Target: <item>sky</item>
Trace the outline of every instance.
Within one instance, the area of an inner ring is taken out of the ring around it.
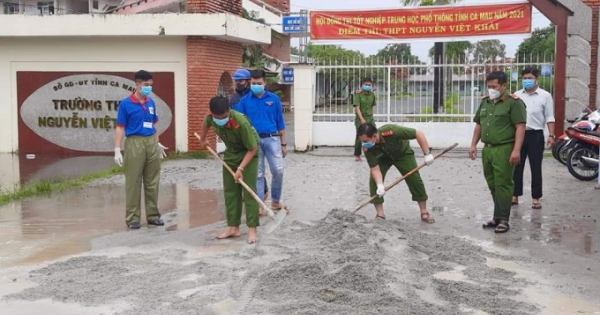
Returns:
[[[371,10],[375,9],[396,8],[401,8],[401,0],[291,0],[291,12],[298,12],[303,9],[308,10],[343,10],[366,9]],[[390,41],[384,41],[366,40],[364,41],[349,41],[340,45],[345,48],[360,51],[367,55],[374,54],[388,43],[393,43]],[[523,35],[508,35],[494,36],[493,39],[500,39],[506,46],[506,52],[507,56],[514,56],[519,45],[525,38],[529,37],[528,33]],[[433,46],[433,42],[428,41],[411,43],[411,49],[413,54],[418,56],[422,60],[428,60],[428,50]],[[533,29],[546,27],[551,23],[545,16],[534,7],[532,15],[532,25]],[[519,0],[502,0],[490,1],[486,0],[484,4],[518,3],[527,1]],[[484,0],[463,0],[462,4],[481,4]],[[297,38],[292,38],[292,45],[297,47],[299,42]],[[473,37],[472,42],[492,38]],[[373,3],[377,3],[377,7],[373,7]]]

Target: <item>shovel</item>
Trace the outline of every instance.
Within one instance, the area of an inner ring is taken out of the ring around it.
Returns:
[[[238,181],[242,186],[255,200],[267,213],[269,217],[274,221],[266,227],[267,234],[273,232],[284,220],[287,215],[286,209],[282,209],[277,215],[261,200],[243,180]],[[222,160],[214,150],[207,145],[207,150],[218,160],[219,160],[224,167],[230,172],[232,176],[235,176],[235,172]],[[202,141],[200,137],[197,133],[194,133],[198,140]]]
[[[426,165],[427,164],[423,163],[400,178],[396,180],[386,187],[385,188],[386,192],[401,182],[409,176],[415,173]],[[378,196],[374,195],[366,200],[357,207],[353,213],[354,214],[355,214],[362,208],[368,204]],[[444,154],[450,151],[455,148],[458,144],[459,143],[456,143],[451,146],[434,156],[434,160],[440,157]]]

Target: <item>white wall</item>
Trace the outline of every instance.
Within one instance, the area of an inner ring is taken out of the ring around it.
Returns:
[[[469,148],[470,146],[475,123],[443,122],[433,122],[431,123],[406,123],[398,124],[406,127],[419,129],[424,133],[430,146],[437,149],[443,149],[457,143],[459,148]],[[313,135],[312,144],[316,146],[354,146],[354,136],[356,133],[356,128],[353,121],[351,122],[312,122],[313,128]],[[376,123],[378,128],[387,123]],[[412,146],[418,146],[417,142],[413,140]],[[480,141],[479,147],[483,146]]]
[[[133,72],[143,69],[153,72],[175,72],[175,139],[178,150],[187,151],[187,99],[186,50],[185,37],[129,37],[123,38],[93,37],[65,37],[43,38],[27,37],[29,38],[0,38],[0,113],[0,152],[13,152],[19,148],[17,124],[18,120],[16,71],[93,71],[116,72]]]

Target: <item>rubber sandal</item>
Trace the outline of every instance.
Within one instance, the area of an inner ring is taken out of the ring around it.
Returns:
[[[435,223],[435,218],[434,220],[428,212],[424,212],[426,213],[421,213],[421,220],[427,223],[432,224],[430,223]]]
[[[496,228],[495,231],[495,233],[501,234],[499,233],[505,233],[509,231],[510,230],[510,226],[508,222],[506,221],[500,221],[500,222]]]
[[[133,222],[129,224],[128,227],[130,229],[140,229],[140,224],[137,222]]]
[[[159,226],[163,226],[164,224],[163,220],[159,219],[154,219],[156,220],[149,220],[148,223],[150,225]]]
[[[489,228],[496,228],[498,225],[499,224],[494,221],[496,220],[492,220],[488,221],[485,225],[484,223],[482,226],[484,229]]]
[[[376,214],[376,218],[380,218],[380,219],[384,220],[387,218],[385,216],[377,215]]]
[[[538,203],[533,202],[535,203],[532,203],[532,209],[542,209],[542,205],[541,202],[536,202]]]

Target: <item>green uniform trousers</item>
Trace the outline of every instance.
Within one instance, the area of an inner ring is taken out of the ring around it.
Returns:
[[[417,162],[411,149],[410,152],[408,152],[400,158],[394,161],[384,161],[388,163],[379,163],[379,165],[383,179],[385,179],[385,175],[392,165],[396,167],[401,174],[404,175],[417,167]],[[416,172],[405,179],[411,193],[413,201],[428,201],[428,196],[424,184],[419,172]],[[370,190],[370,195],[372,196],[376,194],[377,187],[375,182],[371,177],[369,182]],[[370,203],[376,204],[380,204],[384,202],[383,197],[377,197]]]
[[[483,170],[486,181],[491,192],[494,203],[494,220],[504,220],[508,221],[510,216],[512,199],[514,187],[513,175],[515,167],[509,163],[511,153],[514,146],[514,142],[495,146],[485,145],[482,151],[482,158]]]
[[[223,177],[224,195],[226,210],[227,226],[241,226],[242,206],[245,205],[246,213],[246,223],[248,227],[257,227],[260,225],[259,220],[259,206],[256,200],[239,184],[235,182],[234,178],[227,169],[223,166]],[[256,185],[259,163],[256,155],[245,168],[243,172],[243,180],[252,191],[256,192]],[[232,170],[236,171],[237,167],[241,162],[241,158],[237,163],[228,163]],[[231,160],[226,157],[225,160]]]
[[[354,156],[361,156],[362,152],[362,144],[358,137],[357,133],[355,139],[354,152]],[[375,122],[373,116],[363,116],[367,123],[375,124]],[[360,119],[359,121],[358,116],[355,120],[355,123],[356,131],[358,131],[358,129],[361,124]]]
[[[143,181],[146,216],[147,221],[160,219],[160,214],[157,206],[161,165],[160,155],[157,142],[155,136],[130,136],[125,139],[124,162],[126,194],[126,224],[128,225],[133,222],[140,222],[141,210],[141,186]]]

